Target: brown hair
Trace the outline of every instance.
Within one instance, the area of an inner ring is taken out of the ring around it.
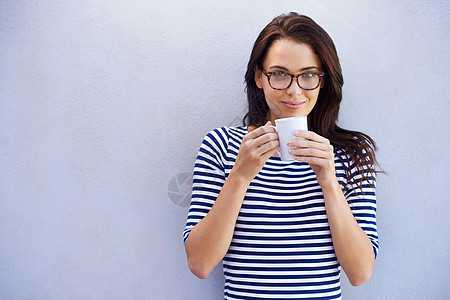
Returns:
[[[322,136],[329,139],[335,150],[340,149],[350,156],[360,174],[364,174],[363,169],[368,168],[370,174],[374,174],[377,162],[375,156],[376,146],[374,141],[366,134],[355,131],[346,130],[337,126],[338,115],[342,96],[343,76],[336,49],[331,37],[316,23],[309,17],[292,12],[288,14],[278,16],[263,29],[256,40],[252,51],[245,76],[248,105],[248,111],[244,118],[244,125],[261,126],[265,124],[268,114],[269,108],[266,102],[263,90],[258,88],[255,81],[255,68],[262,69],[262,65],[269,49],[274,42],[281,39],[290,39],[297,42],[308,44],[319,57],[325,74],[323,86],[320,90],[316,104],[308,116],[308,123],[309,129]],[[350,171],[354,166],[344,164],[348,180],[355,181]],[[362,179],[369,179],[363,175],[358,185],[361,185]]]

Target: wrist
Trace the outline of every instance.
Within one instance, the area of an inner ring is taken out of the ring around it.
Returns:
[[[244,173],[239,171],[236,167],[233,167],[229,174],[228,179],[230,179],[234,181],[236,183],[240,185],[246,185],[248,186],[253,178],[254,177],[249,176]]]
[[[336,176],[335,175],[331,177],[333,178],[328,179],[326,182],[319,182],[320,185],[324,193],[330,191],[342,190]]]

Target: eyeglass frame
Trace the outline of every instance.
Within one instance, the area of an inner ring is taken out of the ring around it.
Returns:
[[[294,79],[296,79],[297,85],[302,89],[308,91],[317,89],[319,87],[322,80],[325,74],[322,72],[317,73],[315,72],[305,72],[298,74],[292,74],[284,72],[281,73],[283,73],[290,76],[291,80],[289,84],[286,88],[281,89],[275,88],[270,84],[270,80],[271,76],[275,73],[280,73],[279,71],[275,72],[268,72],[266,71],[262,68],[260,68],[264,75],[267,77],[269,85],[272,89],[277,90],[283,90],[287,89],[291,86]],[[298,77],[306,73],[313,73],[320,77],[317,85],[315,88],[309,89],[305,89],[299,84]]]

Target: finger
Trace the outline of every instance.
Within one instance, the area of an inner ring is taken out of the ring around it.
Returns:
[[[309,140],[315,141],[321,143],[329,143],[329,140],[324,137],[317,134],[315,132],[303,130],[298,130],[294,131],[294,136],[299,138],[303,138]]]
[[[315,157],[301,156],[295,156],[295,159],[298,161],[304,162],[309,164],[323,167],[328,167],[333,165],[333,162],[327,159]]]
[[[260,145],[255,150],[257,155],[263,155],[267,152],[276,149],[278,146],[279,148],[279,141],[277,140],[272,140]]]
[[[269,133],[265,133],[256,138],[251,142],[255,144],[255,146],[259,146],[270,141],[278,141],[278,136],[277,134],[272,132],[267,132]]]
[[[267,161],[270,157],[275,155],[276,151],[275,152],[275,148],[272,149],[266,152],[262,153],[260,157],[265,161]]]
[[[313,148],[293,148],[288,151],[292,154],[292,155],[302,157],[313,157],[325,159],[333,159],[334,161],[334,154],[332,151],[328,151],[330,150],[325,151],[321,149]]]
[[[241,145],[240,149],[243,153],[248,152],[248,153],[256,156],[260,156],[261,154],[279,146],[278,134],[274,133],[265,133],[255,138],[247,137],[243,141]]]
[[[287,141],[287,145],[290,147],[303,149],[303,148],[307,149],[312,148],[310,149],[315,149],[331,153],[334,153],[334,149],[332,145],[328,143],[322,143],[309,140],[301,139],[293,139],[295,140],[291,140]]]
[[[252,131],[246,135],[247,138],[247,135],[249,139],[253,139],[258,137],[266,133],[274,133],[276,132],[274,128],[270,125],[271,123],[269,122],[271,121],[267,122],[265,126],[262,126]]]

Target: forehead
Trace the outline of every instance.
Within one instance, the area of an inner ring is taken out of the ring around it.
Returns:
[[[270,47],[263,63],[264,68],[269,68],[275,66],[281,66],[287,69],[292,72],[296,72],[301,69],[308,67],[314,67],[321,68],[321,63],[319,58],[317,54],[315,54],[311,46],[305,43],[299,43],[289,39],[283,39],[275,41]]]

